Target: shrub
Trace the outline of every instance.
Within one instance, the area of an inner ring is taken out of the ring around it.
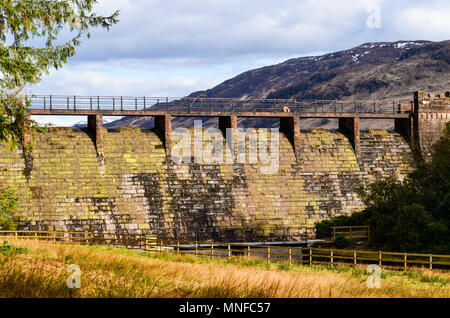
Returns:
[[[22,248],[14,247],[13,245],[9,244],[9,242],[5,240],[3,243],[3,245],[0,245],[0,254],[7,256],[14,255],[23,252],[23,250]]]
[[[350,242],[346,237],[342,236],[337,236],[334,242],[334,246],[335,244],[336,248],[341,249],[347,248],[350,244]]]
[[[351,215],[341,215],[334,218],[330,220],[325,220],[318,223],[317,222],[315,226],[318,238],[330,238],[332,235],[332,227],[343,226],[355,226],[366,225],[368,219],[370,215],[370,211],[365,210],[363,211],[354,213]]]
[[[0,230],[14,230],[18,227],[16,223],[10,215],[17,209],[18,198],[13,190],[8,187],[0,187]]]

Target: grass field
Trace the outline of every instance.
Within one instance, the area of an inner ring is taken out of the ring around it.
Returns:
[[[294,298],[385,297],[450,297],[450,273],[423,270],[393,271],[382,271],[381,280],[381,288],[367,288],[366,281],[369,275],[364,267],[338,267],[308,266],[277,264],[269,264],[260,259],[234,258],[230,260],[221,260],[178,255],[171,253],[151,253],[145,254],[133,251],[100,246],[73,246],[37,241],[11,240],[12,245],[21,249],[0,252],[0,297],[121,297],[202,298],[206,297],[265,298]],[[77,264],[81,269],[81,289],[69,289],[66,282],[70,274],[66,270],[70,264]]]

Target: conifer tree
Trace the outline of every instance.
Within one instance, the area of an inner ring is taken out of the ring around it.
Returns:
[[[31,130],[39,130],[37,123],[28,119],[26,110],[30,102],[23,95],[24,89],[37,83],[52,69],[57,69],[63,66],[69,58],[75,55],[77,46],[79,46],[83,37],[90,38],[90,30],[94,28],[102,28],[107,30],[118,22],[119,11],[114,12],[109,16],[101,16],[94,12],[94,6],[98,0],[0,0],[0,142],[5,141],[13,148],[24,143],[24,135]],[[69,38],[62,42],[62,35]]]

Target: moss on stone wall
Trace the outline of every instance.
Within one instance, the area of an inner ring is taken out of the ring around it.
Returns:
[[[163,144],[154,132],[131,128],[104,131],[105,164],[98,163],[94,142],[89,132],[68,128],[52,128],[49,133],[36,136],[32,153],[33,167],[28,179],[24,174],[25,164],[20,151],[12,152],[0,145],[0,181],[16,189],[21,198],[18,215],[22,229],[34,229],[68,231],[94,230],[100,232],[112,231],[162,233],[173,237],[184,233],[202,239],[217,239],[228,235],[226,227],[262,228],[266,226],[284,226],[313,225],[317,220],[361,210],[364,206],[355,192],[356,185],[369,183],[392,174],[401,179],[413,168],[413,157],[409,145],[399,134],[380,130],[372,130],[361,133],[361,157],[357,158],[348,139],[340,133],[319,129],[301,133],[301,155],[297,162],[292,146],[286,137],[280,133],[280,160],[278,172],[272,175],[261,174],[261,164],[189,164],[175,165],[167,160]]]

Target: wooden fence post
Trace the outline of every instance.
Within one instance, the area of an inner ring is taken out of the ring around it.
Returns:
[[[309,265],[312,266],[312,250],[310,247],[309,252]]]
[[[378,260],[379,258],[379,265],[381,268],[382,262],[382,253],[383,252],[379,251]]]
[[[404,257],[404,267],[406,270],[407,266],[407,255],[405,252]]]
[[[353,251],[353,255],[354,265],[357,265],[357,252],[355,251]]]
[[[211,259],[215,258],[214,257],[214,245],[215,244],[211,243]]]
[[[292,265],[292,250],[293,249],[289,248],[289,265]]]
[[[334,252],[332,249],[330,252],[330,259],[332,267],[333,265],[334,261],[333,254],[334,256]]]
[[[247,247],[247,258],[250,258],[251,254],[251,252],[250,254],[251,248],[249,244]]]
[[[228,259],[231,259],[231,246],[232,245],[228,244]]]
[[[271,251],[270,247],[268,247],[267,252],[267,260],[269,264],[271,261],[271,254],[270,256]]]
[[[177,241],[177,254],[181,253],[180,252],[180,243],[178,239]]]
[[[196,240],[195,245],[195,255],[197,258],[198,254],[198,243]]]
[[[434,267],[432,265],[433,261],[433,257],[431,254],[429,257],[429,268],[431,269]]]

